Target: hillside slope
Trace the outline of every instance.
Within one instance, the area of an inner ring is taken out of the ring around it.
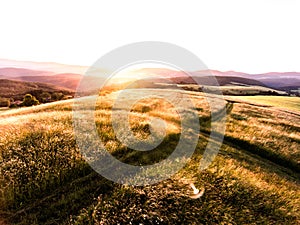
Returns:
[[[57,74],[50,76],[23,76],[15,77],[14,79],[22,81],[37,82],[46,83],[62,87],[75,91],[78,85],[78,84],[82,77],[82,75],[78,74],[65,73],[63,74]]]
[[[180,77],[172,78],[173,83],[190,84],[194,84],[207,85],[209,86],[214,85],[217,83],[214,81],[217,81],[218,85],[222,86],[229,85],[239,85],[260,86],[265,87],[267,86],[263,83],[254,79],[244,78],[240,77],[224,76],[217,76],[213,79],[209,77],[205,76],[200,77],[195,76],[191,77],[187,77],[189,78],[184,77]]]
[[[61,74],[57,74],[49,76],[28,76],[14,77],[13,79],[15,80],[31,82],[38,82],[57,86],[74,91],[75,92],[77,88],[79,83],[80,83],[83,76],[79,74],[68,73],[65,73]],[[99,88],[104,82],[105,79],[101,77],[96,77],[88,76],[84,78],[84,83],[86,86],[86,91],[88,90],[95,89]]]
[[[228,100],[227,105],[227,129],[224,142],[217,157],[206,171],[199,171],[199,161],[207,144],[210,130],[209,121],[209,107],[200,92],[188,92],[194,103],[201,123],[201,131],[197,148],[191,161],[180,171],[169,179],[156,184],[143,187],[122,186],[109,181],[97,174],[87,165],[79,151],[75,141],[72,120],[72,100],[46,104],[34,107],[0,112],[0,220],[8,224],[131,224],[208,224],[298,224],[300,217],[300,187],[299,167],[300,159],[300,116],[277,108]],[[145,153],[128,149],[116,139],[110,123],[110,110],[113,103],[114,94],[100,97],[95,119],[101,140],[114,157],[124,162],[134,165],[148,165],[166,158],[177,144],[180,134],[180,118],[172,109],[169,104],[160,99],[152,100],[146,99],[136,104],[132,110],[131,122],[132,130],[138,135],[147,135],[148,120],[150,116],[161,118],[166,121],[167,131],[165,140],[154,150]],[[201,199],[191,199],[192,190],[188,184],[193,183],[200,189],[205,190]],[[132,90],[132,94],[128,93],[128,98],[138,96],[139,90]],[[170,90],[161,90],[160,93],[170,94]]]
[[[43,92],[62,92],[66,94],[71,94],[72,92],[71,90],[61,87],[56,86],[54,85],[36,82],[28,82],[12,80],[4,79],[0,79],[0,97],[13,98],[16,100],[20,100],[23,99],[24,95],[27,93],[32,93],[38,91]]]

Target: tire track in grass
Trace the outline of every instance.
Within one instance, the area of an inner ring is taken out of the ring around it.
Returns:
[[[281,167],[283,167],[297,173],[297,177],[299,177],[300,175],[300,165],[295,162],[289,160],[284,157],[277,154],[266,148],[255,144],[249,143],[249,141],[243,140],[227,135],[226,136],[225,134],[223,143],[231,147],[247,152],[253,156],[258,156],[262,159],[267,160]],[[234,104],[238,104],[238,102],[236,102],[228,101],[226,108],[227,108],[227,116],[230,115],[232,110],[234,106]],[[210,133],[210,130],[206,128],[202,129],[201,130],[201,134],[205,136],[205,137],[209,137]],[[203,119],[206,120],[210,121],[208,117],[207,119]]]

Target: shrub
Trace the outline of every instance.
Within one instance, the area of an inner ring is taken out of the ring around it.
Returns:
[[[22,101],[21,106],[27,106],[38,105],[39,103],[39,102],[35,97],[30,94],[26,94],[24,97],[23,102]]]
[[[51,99],[55,101],[62,100],[64,96],[64,94],[60,92],[56,92],[52,93]]]
[[[18,108],[18,105],[14,103],[12,104],[10,104],[9,108]]]
[[[10,105],[10,100],[7,98],[0,98],[0,107],[9,107]]]
[[[47,92],[42,92],[44,93],[40,94],[39,98],[42,103],[45,103],[50,101],[51,99],[51,94]]]

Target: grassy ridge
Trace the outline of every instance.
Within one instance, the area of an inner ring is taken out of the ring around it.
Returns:
[[[114,224],[118,223],[169,224],[181,223],[188,224],[252,224],[256,223],[269,224],[296,224],[300,221],[299,174],[295,168],[286,165],[299,165],[299,116],[285,112],[284,116],[275,109],[267,108],[240,103],[235,103],[228,107],[227,129],[225,141],[215,161],[206,171],[198,172],[199,161],[207,143],[207,134],[209,130],[209,115],[208,104],[200,93],[192,93],[191,97],[195,104],[202,126],[199,142],[193,158],[184,168],[171,178],[158,184],[144,187],[120,186],[109,181],[94,172],[85,162],[78,149],[74,138],[72,122],[72,101],[68,101],[15,110],[0,112],[0,220],[15,224]],[[113,101],[111,96],[101,96],[101,103],[96,106],[96,122],[100,137],[114,156],[122,161],[132,164],[150,164],[164,159],[176,145],[180,134],[180,119],[169,104],[161,100],[141,101],[132,109],[131,124],[134,134],[147,138],[148,130],[149,116],[159,117],[167,121],[167,135],[163,143],[153,151],[145,154],[128,149],[115,138],[110,122],[110,111]],[[188,198],[192,191],[189,185],[193,181],[198,188],[205,188],[204,196],[200,199],[195,200]]]

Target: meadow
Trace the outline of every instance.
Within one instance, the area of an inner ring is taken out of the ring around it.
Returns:
[[[60,101],[32,107],[0,111],[0,224],[214,224],[300,224],[300,111],[268,106],[258,100],[258,104],[253,104],[258,98],[248,101],[235,97],[226,98],[227,121],[224,141],[216,158],[206,170],[199,171],[199,162],[207,145],[210,132],[210,107],[201,92],[186,92],[193,103],[201,125],[197,147],[191,159],[186,166],[170,178],[153,185],[138,187],[117,184],[96,173],[86,162],[78,148],[74,135],[72,115],[73,100]],[[100,95],[96,106],[95,119],[99,137],[113,156],[123,162],[134,165],[149,165],[165,159],[175,149],[180,137],[180,118],[174,111],[172,105],[162,99],[147,99],[137,102],[132,109],[130,120],[131,128],[135,135],[142,138],[149,136],[149,117],[159,117],[167,123],[165,140],[154,150],[144,153],[127,148],[116,138],[111,123],[111,110],[115,97],[115,93]],[[283,105],[300,105],[300,98],[278,97],[277,101],[281,101]],[[189,198],[192,193],[191,182],[204,191],[203,197],[197,199]],[[160,94],[172,90],[159,89]],[[268,96],[263,99],[270,99],[268,103],[274,99]]]
[[[298,111],[299,112],[300,110],[299,97],[295,97],[275,96],[239,96],[239,99],[254,103],[256,103],[273,106],[285,109]]]

